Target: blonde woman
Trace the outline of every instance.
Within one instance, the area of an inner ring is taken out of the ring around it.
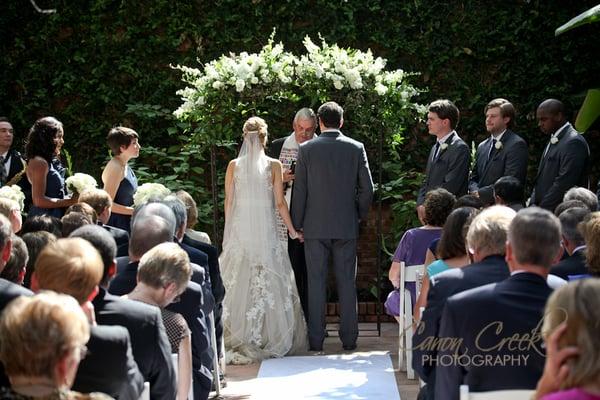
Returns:
[[[262,118],[252,117],[243,125],[243,144],[238,157],[228,164],[225,181],[225,228],[222,253],[219,259],[223,281],[227,292],[224,302],[224,340],[230,363],[245,363],[270,357],[281,357],[291,352],[306,349],[306,327],[288,254],[278,237],[276,212],[280,214],[288,230],[290,238],[303,240],[301,234],[294,229],[283,192],[281,161],[266,156],[264,150],[267,139],[267,125]]]
[[[547,357],[543,375],[538,384],[536,399],[551,400],[600,400],[600,338],[598,326],[600,319],[600,279],[582,279],[559,288],[551,295],[546,306],[545,316],[542,332],[545,338]]]

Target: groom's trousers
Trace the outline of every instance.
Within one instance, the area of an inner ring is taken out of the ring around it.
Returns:
[[[312,350],[321,350],[325,336],[325,314],[326,292],[329,256],[331,255],[335,275],[339,301],[340,319],[339,336],[344,346],[355,346],[358,334],[357,297],[355,280],[356,276],[356,239],[306,239],[304,243],[308,278],[308,328],[309,344]]]

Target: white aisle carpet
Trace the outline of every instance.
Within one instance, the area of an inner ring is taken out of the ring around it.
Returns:
[[[254,383],[253,399],[313,399],[326,400],[333,399],[337,400],[348,399],[378,399],[393,400],[400,399],[393,368],[389,353],[377,351],[342,355],[304,356],[264,360],[261,364],[257,379]]]

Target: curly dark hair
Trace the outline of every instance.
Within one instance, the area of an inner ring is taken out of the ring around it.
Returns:
[[[58,133],[63,131],[63,124],[54,117],[44,117],[36,121],[29,131],[25,146],[25,153],[27,160],[30,160],[37,156],[42,158],[51,164],[57,145],[54,140]]]
[[[452,210],[456,201],[456,197],[451,193],[445,189],[441,188],[437,188],[427,192],[424,203],[425,213],[425,223],[432,226],[440,227],[444,226],[445,221]]]
[[[466,254],[465,238],[468,225],[472,219],[478,212],[478,210],[472,207],[460,207],[451,212],[447,219],[442,232],[440,240],[437,247],[437,255],[438,259],[447,259],[462,256]]]

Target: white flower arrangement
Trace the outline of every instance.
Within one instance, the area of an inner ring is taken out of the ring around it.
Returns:
[[[501,141],[497,140],[494,146],[497,150],[498,150],[502,149],[503,145]]]
[[[550,140],[550,143],[553,145],[557,143],[558,143],[559,139],[555,136],[552,136]]]
[[[0,188],[0,197],[9,199],[14,201],[19,204],[20,210],[22,213],[24,206],[25,196],[21,189],[18,185],[10,185],[8,186],[4,186]]]
[[[205,104],[210,97],[232,89],[241,94],[259,86],[268,87],[290,85],[300,87],[317,83],[321,85],[329,84],[337,90],[349,89],[371,92],[381,96],[397,96],[404,102],[408,102],[419,93],[412,85],[404,81],[405,74],[403,70],[384,71],[386,60],[380,57],[374,57],[370,49],[365,52],[358,50],[341,48],[336,45],[329,45],[322,39],[320,47],[312,42],[311,38],[306,36],[303,43],[307,51],[305,55],[297,56],[284,50],[282,43],[274,44],[272,37],[259,53],[249,54],[245,52],[223,56],[204,65],[202,69],[179,66],[175,67],[183,72],[183,80],[192,86],[176,92],[182,97],[183,103],[174,113],[177,118],[184,119]]]
[[[76,173],[65,180],[68,191],[76,195],[78,195],[89,189],[97,188],[97,183],[95,179],[91,176],[87,174],[81,173]]]
[[[443,142],[440,146],[440,150],[442,151],[446,150],[449,146],[449,144],[444,142],[444,144]]]
[[[150,199],[162,199],[169,195],[171,191],[163,185],[158,183],[145,183],[138,187],[136,191],[133,196],[133,206],[136,207],[146,202]]]

